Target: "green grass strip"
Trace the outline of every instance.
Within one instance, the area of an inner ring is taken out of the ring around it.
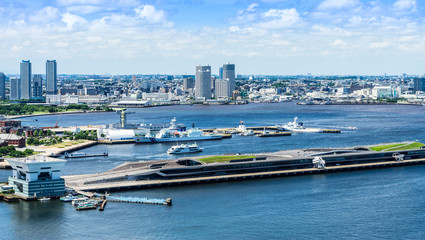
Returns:
[[[208,157],[199,159],[197,160],[205,163],[220,162],[228,162],[232,160],[247,159],[254,158],[257,156],[251,155],[241,155],[243,156],[237,155],[239,156],[218,156]]]
[[[396,144],[382,145],[371,147],[369,148],[374,151],[379,151],[377,152],[381,151],[386,150],[386,149],[395,147],[404,145],[406,145],[402,143],[400,144]]]
[[[412,150],[419,149],[423,146],[425,146],[424,144],[417,142],[416,142],[403,146],[390,149],[387,150],[390,151],[395,151],[408,150]]]

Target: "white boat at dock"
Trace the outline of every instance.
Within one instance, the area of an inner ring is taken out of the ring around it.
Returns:
[[[319,128],[306,128],[302,122],[297,122],[298,117],[294,117],[294,121],[290,122],[288,122],[288,124],[280,126],[281,129],[284,130],[293,132],[308,133],[318,133],[323,132],[323,129]],[[278,128],[279,130],[279,125]]]
[[[186,144],[176,145],[173,146],[169,149],[167,151],[168,154],[175,154],[192,153],[199,152],[203,151],[203,148],[201,148],[195,143],[190,145]]]
[[[242,132],[241,131],[240,136],[251,136],[255,135],[254,131],[250,130],[246,130]]]
[[[50,201],[51,199],[52,198],[44,197],[42,198],[37,199],[40,201]]]
[[[172,142],[191,141],[214,140],[218,140],[222,139],[222,135],[212,134],[206,134],[201,130],[195,127],[193,127],[188,130],[180,128],[176,122],[176,118],[173,118],[170,124],[170,127],[162,129],[155,135],[149,134],[143,137],[139,136],[135,136],[135,143],[153,143]]]

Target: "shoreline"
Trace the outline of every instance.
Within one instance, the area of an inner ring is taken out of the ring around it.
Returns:
[[[25,115],[6,115],[5,118],[10,119],[14,119],[31,117],[42,116],[54,115],[69,114],[81,114],[86,113],[88,114],[93,113],[97,113],[114,112],[112,111],[104,111],[102,110],[98,111],[94,111],[81,110],[77,111],[60,112],[48,113],[31,114]]]

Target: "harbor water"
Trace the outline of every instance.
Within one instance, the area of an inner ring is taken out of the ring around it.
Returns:
[[[77,212],[71,205],[55,201],[8,204],[0,202],[0,228],[9,230],[0,234],[0,239],[54,239],[58,238],[85,239],[99,238],[112,239],[277,239],[285,238],[298,239],[324,238],[329,239],[425,239],[422,223],[425,218],[425,205],[423,200],[425,195],[425,165],[319,175],[176,187],[115,193],[120,196],[159,198],[173,198],[173,206],[163,206],[109,202],[104,212],[95,211]],[[237,106],[228,105],[216,106],[175,106],[139,109],[130,109],[136,113],[128,116],[129,122],[152,123],[167,123],[174,117],[180,122],[190,127],[194,121],[197,127],[203,128],[236,127],[242,119],[247,126],[259,126],[285,124],[296,116],[308,127],[338,128],[342,130],[342,134],[299,133],[289,137],[259,138],[255,136],[236,136],[218,141],[197,142],[200,147],[205,148],[204,152],[193,155],[269,152],[288,149],[319,147],[341,147],[399,141],[425,141],[424,121],[425,117],[425,107],[390,105],[351,105],[299,106],[292,103],[252,104]],[[162,144],[137,144],[99,145],[83,150],[87,154],[108,151],[109,156],[68,160],[63,171],[64,175],[101,172],[129,161],[145,161],[181,157],[165,154],[172,143]],[[119,115],[110,113],[62,115],[58,126],[95,125],[119,122]],[[59,116],[41,116],[22,119],[26,125],[53,126]],[[10,170],[0,170],[0,181],[6,181]]]

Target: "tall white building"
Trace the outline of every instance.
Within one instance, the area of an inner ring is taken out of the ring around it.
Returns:
[[[46,93],[49,94],[56,94],[58,93],[57,86],[57,65],[56,60],[47,60],[46,65]]]
[[[197,66],[196,67],[195,88],[195,96],[196,98],[200,98],[211,99],[211,67],[207,65],[208,66],[203,66],[199,65]]]
[[[229,92],[230,84],[228,80],[221,80],[217,79],[215,82],[215,96],[216,98],[223,97],[230,97],[229,94]]]
[[[31,93],[32,87],[31,81],[32,77],[31,68],[31,64],[29,60],[27,61],[23,60],[20,64],[20,77],[21,81],[20,94],[20,98],[23,99],[30,99],[32,95]]]

